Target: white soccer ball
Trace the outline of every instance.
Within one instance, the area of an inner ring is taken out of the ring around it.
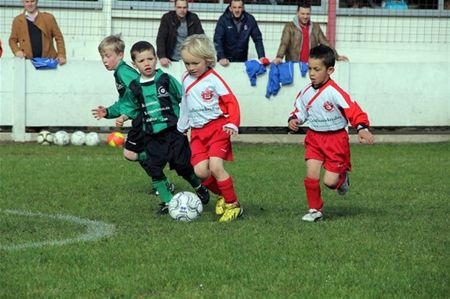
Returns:
[[[169,215],[174,219],[178,221],[192,221],[199,218],[203,210],[203,206],[201,201],[197,195],[191,192],[180,192],[175,195],[169,203]]]
[[[42,145],[50,145],[52,142],[53,144],[53,134],[46,130],[42,130],[44,131],[39,132],[37,136],[37,142]]]
[[[95,132],[91,132],[87,134],[86,133],[85,142],[87,146],[97,146],[99,144],[100,140],[99,134]]]
[[[63,131],[59,131],[54,134],[54,138],[53,139],[54,143],[60,146],[63,146],[69,144],[70,140],[70,136],[67,132]]]
[[[80,131],[74,131],[76,132],[72,133],[70,140],[72,145],[80,146],[84,144],[85,143],[86,135],[84,132]]]

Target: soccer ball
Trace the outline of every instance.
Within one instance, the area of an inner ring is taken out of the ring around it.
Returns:
[[[69,144],[70,140],[70,136],[67,132],[63,131],[57,131],[54,135],[53,142],[54,140],[54,143],[60,146],[63,146]]]
[[[172,199],[169,203],[169,214],[174,220],[181,221],[192,221],[200,217],[203,210],[203,206],[201,201],[197,195],[191,192],[178,192]]]
[[[95,132],[91,132],[87,134],[86,134],[85,138],[85,142],[87,146],[97,146],[99,144],[100,140],[99,134]]]
[[[71,144],[78,146],[80,146],[84,144],[86,139],[86,135],[84,132],[80,131],[75,131],[71,136]]]
[[[107,144],[111,146],[112,147],[121,147],[123,146],[125,142],[125,138],[123,134],[119,132],[112,132],[107,138]]]
[[[37,136],[37,142],[42,145],[50,145],[53,141],[53,135],[48,131],[44,130],[40,132],[39,132]]]

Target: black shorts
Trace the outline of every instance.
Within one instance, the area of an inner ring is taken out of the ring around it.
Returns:
[[[139,118],[132,120],[132,126],[127,135],[127,137],[124,148],[128,150],[136,153],[140,153],[144,151],[145,149],[145,132],[143,132],[142,122],[140,118]]]
[[[167,163],[169,163],[170,169],[176,170],[178,174],[189,173],[194,171],[190,161],[191,157],[191,152],[188,140],[186,136],[178,131],[176,128],[170,128],[159,133],[145,136],[145,143],[148,159],[149,167],[148,172],[153,177],[163,177],[163,170]]]

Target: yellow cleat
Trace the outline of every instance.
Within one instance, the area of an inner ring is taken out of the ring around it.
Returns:
[[[217,201],[215,207],[215,211],[216,215],[223,215],[225,211],[225,202],[224,197],[220,196],[217,199]]]
[[[225,202],[224,207],[224,212],[223,216],[219,219],[219,222],[227,222],[232,221],[239,217],[243,214],[243,210],[242,207],[240,207],[239,203],[235,202],[237,203],[226,204]]]

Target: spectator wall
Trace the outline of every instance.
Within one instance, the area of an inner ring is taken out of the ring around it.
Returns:
[[[112,74],[103,68],[96,47],[103,37],[112,33],[121,33],[129,49],[132,43],[144,39],[154,43],[161,15],[174,4],[154,2],[149,10],[149,3],[121,2],[108,0],[84,2],[74,1],[50,1],[40,0],[41,9],[53,13],[57,19],[65,38],[68,55],[68,64],[55,71],[35,71],[29,61],[14,59],[7,44],[13,17],[21,12],[20,1],[2,1],[0,3],[0,37],[3,41],[4,53],[0,61],[0,128],[13,128],[15,140],[26,140],[25,129],[29,127],[80,127],[113,126],[113,121],[95,121],[90,114],[90,109],[98,104],[109,105],[117,98]],[[345,89],[368,111],[374,126],[441,126],[450,127],[450,21],[448,11],[396,11],[388,14],[384,11],[364,9],[338,9],[336,33],[336,46],[339,52],[349,57],[351,62],[339,62],[333,78]],[[256,87],[251,87],[242,62],[225,68],[217,67],[236,94],[240,102],[242,111],[242,125],[249,127],[284,127],[296,94],[309,81],[295,72],[294,84],[282,88],[278,95],[269,99],[264,97],[267,81],[267,74],[258,78]],[[267,55],[271,60],[275,55],[283,25],[295,15],[295,6],[275,7],[271,9],[258,5],[247,5],[247,10],[255,15],[263,33]],[[189,8],[198,13],[203,23],[207,35],[212,38],[215,22],[227,5],[206,6],[202,3],[192,3]],[[323,0],[321,7],[313,7],[313,21],[320,22],[325,32],[327,23],[326,4]],[[179,79],[184,69],[180,63],[175,63],[167,71]],[[254,45],[250,44],[250,57],[255,57]]]

